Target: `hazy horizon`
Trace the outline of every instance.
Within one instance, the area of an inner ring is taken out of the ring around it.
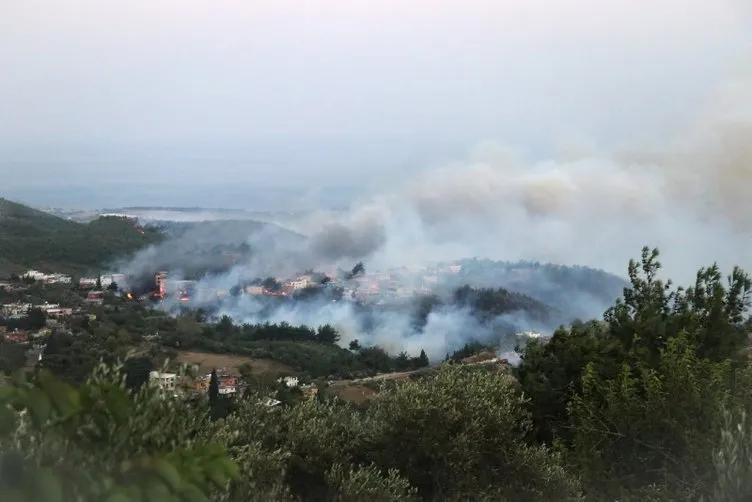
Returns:
[[[2,195],[31,203],[66,207],[187,206],[306,211],[312,254],[324,261],[363,259],[375,264],[467,256],[580,263],[617,271],[646,244],[662,248],[683,276],[708,263],[752,265],[746,257],[752,220],[749,203],[752,157],[748,139],[752,126],[752,12],[745,1],[589,0],[556,3],[540,0],[493,2],[489,0],[386,2],[327,0],[314,4],[277,0],[208,2],[198,0],[114,3],[87,0],[57,1],[6,2],[0,9],[0,167]],[[328,210],[349,204],[345,213]]]
[[[683,125],[746,58],[752,32],[748,7],[734,0],[716,2],[665,0],[661,3],[581,0],[559,5],[542,0],[505,2],[471,1],[351,2],[328,0],[311,4],[280,0],[206,2],[201,0],[114,3],[85,0],[31,0],[0,5],[0,164],[2,195],[35,204],[100,207],[106,191],[115,205],[198,205],[194,185],[221,192],[227,179],[237,192],[271,186],[303,190],[343,186],[356,190],[461,159],[478,144],[488,140],[501,142],[540,159],[562,142],[577,141],[609,148],[665,136]],[[241,193],[207,193],[206,206],[246,206]]]

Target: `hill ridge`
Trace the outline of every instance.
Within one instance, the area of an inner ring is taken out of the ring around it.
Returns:
[[[33,268],[48,272],[75,273],[86,273],[107,266],[120,256],[130,254],[162,239],[162,233],[155,229],[143,228],[135,220],[116,217],[101,217],[87,223],[81,223],[59,217],[17,202],[0,197],[0,275],[9,275]]]

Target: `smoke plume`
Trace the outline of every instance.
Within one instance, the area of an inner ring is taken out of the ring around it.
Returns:
[[[752,204],[748,203],[752,180],[752,79],[739,78],[726,82],[715,99],[681,133],[646,146],[605,153],[564,145],[553,159],[532,162],[502,144],[485,143],[470,152],[466,160],[428,169],[411,179],[395,180],[393,190],[369,196],[344,213],[319,212],[299,221],[295,229],[308,238],[277,244],[277,237],[258,232],[242,236],[254,250],[250,258],[232,266],[229,272],[201,280],[199,287],[229,289],[243,278],[292,275],[310,268],[349,269],[355,261],[364,261],[369,271],[474,257],[513,261],[525,260],[596,267],[623,276],[629,259],[637,257],[643,244],[661,248],[667,275],[681,282],[691,281],[697,268],[716,261],[727,271],[734,264],[750,267],[747,250],[752,242]],[[464,309],[440,309],[429,314],[425,328],[416,333],[407,315],[383,312],[366,331],[348,303],[329,303],[286,307],[275,311],[268,320],[313,325],[331,323],[341,331],[343,344],[357,337],[361,343],[375,343],[393,351],[425,349],[433,358],[493,328],[480,323]],[[556,283],[556,288],[546,286],[547,277],[538,274],[528,281],[526,293],[535,293],[539,286],[549,292],[546,301],[566,311],[554,322],[566,322],[575,316],[598,316],[613,300],[612,289],[600,296],[587,293],[577,286]],[[218,311],[242,322],[260,321],[259,303],[249,296],[230,300],[204,299]],[[522,312],[499,320],[517,328],[549,330],[556,326],[528,319]],[[152,266],[159,251],[152,250],[142,254],[130,268]],[[169,269],[181,269],[180,258]]]
[[[378,195],[356,207],[344,218],[335,215],[318,231],[309,233],[317,249],[328,249],[327,257],[343,256],[352,259],[366,259],[376,267],[427,259],[451,260],[459,256],[475,255],[507,260],[527,259],[569,264],[589,264],[621,275],[629,258],[636,256],[643,245],[658,246],[664,253],[668,272],[682,280],[690,279],[696,268],[717,260],[727,268],[734,264],[748,265],[745,250],[752,227],[752,205],[747,202],[752,185],[752,79],[740,78],[724,83],[717,97],[683,132],[658,144],[603,154],[567,151],[550,160],[530,162],[500,144],[484,144],[470,153],[468,160],[426,170],[412,180],[400,180],[391,193]]]

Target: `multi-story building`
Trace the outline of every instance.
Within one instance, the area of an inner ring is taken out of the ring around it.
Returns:
[[[312,284],[310,276],[302,276],[288,282],[287,286],[293,290],[299,290],[304,289]]]
[[[158,386],[161,390],[168,391],[174,391],[176,387],[177,374],[173,373],[165,373],[157,371],[150,371],[150,382],[154,385]]]
[[[97,285],[97,279],[95,278],[91,278],[83,277],[79,279],[79,287],[82,289],[92,289],[96,287]]]
[[[102,291],[90,291],[87,296],[86,302],[90,303],[97,304],[102,304],[104,301],[104,292]]]
[[[155,276],[155,282],[160,296],[165,296],[167,289],[167,282],[168,272],[164,271],[160,271]]]
[[[264,294],[264,290],[263,286],[257,285],[250,285],[245,288],[245,292],[248,294],[253,295],[260,295]]]

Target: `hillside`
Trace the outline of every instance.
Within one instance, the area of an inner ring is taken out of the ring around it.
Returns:
[[[166,236],[165,240],[152,248],[136,255],[131,263],[123,263],[121,269],[136,277],[151,277],[156,270],[178,271],[181,276],[188,279],[199,279],[207,274],[217,274],[225,272],[235,265],[248,262],[251,257],[261,249],[268,255],[270,249],[288,250],[300,248],[306,237],[274,224],[252,220],[217,220],[215,221],[187,222],[164,221],[147,225]]]
[[[102,217],[85,224],[66,220],[5,199],[0,198],[0,275],[18,273],[31,268],[52,272],[83,273],[105,267],[119,257],[130,254],[163,238],[161,232],[155,229],[142,228],[129,219],[114,217]]]
[[[529,296],[566,314],[569,319],[597,317],[619,297],[628,284],[625,279],[601,270],[583,266],[569,266],[531,262],[507,262],[477,259],[458,261],[463,266],[459,273],[449,278],[446,285],[455,288],[468,284],[475,287],[488,288],[501,288]]]

